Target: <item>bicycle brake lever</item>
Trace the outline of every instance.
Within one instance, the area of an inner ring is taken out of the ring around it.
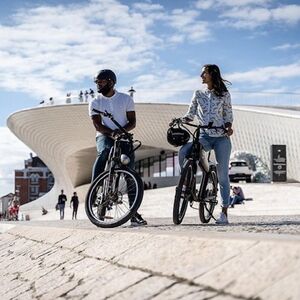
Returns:
[[[173,118],[169,124],[169,127],[171,127],[175,125],[177,122],[178,124],[178,119],[177,118]]]

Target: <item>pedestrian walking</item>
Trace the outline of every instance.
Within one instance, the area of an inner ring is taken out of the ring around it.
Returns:
[[[64,218],[65,205],[67,201],[67,198],[65,194],[64,195],[64,190],[61,190],[61,194],[58,197],[58,204],[60,212],[60,220],[63,220]]]
[[[90,92],[89,93],[92,99],[94,99],[95,95],[94,94],[94,90],[90,88]]]
[[[83,102],[83,94],[82,89],[79,94],[79,102]]]
[[[71,93],[67,93],[66,96],[66,103],[71,103]]]
[[[72,219],[77,219],[77,213],[79,204],[79,200],[76,192],[74,192],[70,202],[70,208],[73,205]]]
[[[84,94],[85,96],[85,102],[88,102],[88,99],[89,93],[86,89]]]

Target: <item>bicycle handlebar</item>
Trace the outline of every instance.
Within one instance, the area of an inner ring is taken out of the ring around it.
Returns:
[[[94,112],[105,117],[108,117],[121,131],[123,133],[116,138],[121,139],[124,137],[130,141],[133,143],[131,144],[137,143],[137,146],[134,147],[132,151],[133,152],[140,148],[142,144],[141,141],[137,140],[133,140],[133,134],[130,133],[123,128],[113,117],[113,115],[105,110],[104,112],[100,111],[96,109],[93,109]]]
[[[104,112],[98,110],[93,108],[93,111],[100,115],[105,116],[103,117],[108,117],[120,130],[128,139],[132,140],[132,134],[131,134],[124,129],[113,117],[113,115],[105,110]]]
[[[211,122],[207,125],[196,125],[187,121],[182,118],[174,118],[169,124],[170,127],[172,127],[176,125],[188,125],[192,127],[195,127],[199,129],[222,129],[226,134],[227,130],[224,126],[212,126],[213,124],[213,122]]]

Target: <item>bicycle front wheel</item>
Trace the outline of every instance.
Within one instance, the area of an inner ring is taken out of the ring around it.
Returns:
[[[209,172],[207,176],[208,176],[206,184],[206,187],[204,187],[204,192],[202,198],[199,203],[199,216],[202,223],[208,223],[210,220],[213,214],[214,209],[218,202],[217,201],[217,196],[218,186],[217,188],[218,183],[217,174],[215,166],[211,166]]]
[[[85,206],[86,212],[88,217],[92,223],[99,227],[107,228],[111,228],[119,226],[127,222],[137,211],[142,201],[143,195],[143,184],[141,179],[135,171],[127,168],[116,168],[111,174],[107,171],[99,175],[93,182],[90,187],[86,197]]]
[[[185,215],[187,209],[188,203],[192,193],[193,187],[194,172],[193,171],[193,162],[189,160],[187,160],[183,167],[178,185],[177,184],[176,190],[173,207],[173,221],[175,225],[181,224]]]

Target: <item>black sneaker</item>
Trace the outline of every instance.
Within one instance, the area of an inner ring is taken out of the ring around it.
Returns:
[[[136,213],[134,217],[131,218],[131,225],[134,226],[142,226],[147,225],[147,221],[143,219],[141,215],[137,213]]]

